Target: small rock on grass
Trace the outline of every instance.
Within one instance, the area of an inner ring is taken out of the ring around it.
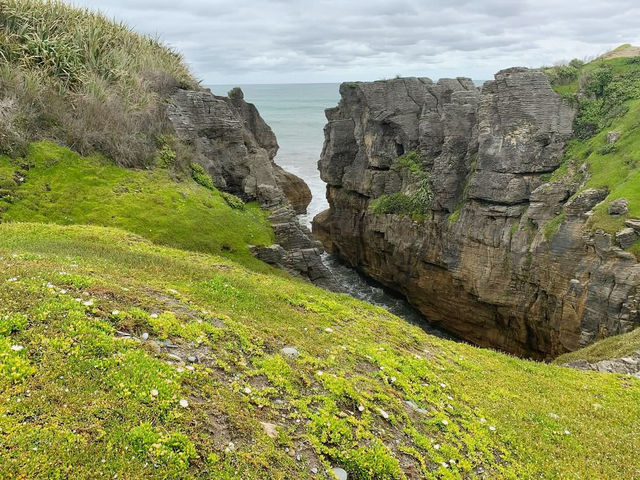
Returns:
[[[149,336],[150,335],[146,332],[144,332],[141,337],[144,341],[148,340]]]
[[[274,424],[266,422],[259,422],[262,424],[264,431],[266,435],[273,439],[278,437],[277,426]]]
[[[296,358],[299,354],[297,348],[293,347],[285,347],[281,349],[281,351],[284,355],[292,358]]]
[[[348,476],[347,472],[343,469],[338,467],[334,467],[332,470],[333,474],[339,479],[337,480],[348,480]]]

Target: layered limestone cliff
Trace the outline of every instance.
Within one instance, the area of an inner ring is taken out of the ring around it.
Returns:
[[[274,133],[264,121],[254,105],[246,102],[242,90],[236,87],[229,93],[229,97],[216,96],[208,90],[176,90],[171,96],[167,109],[168,118],[177,136],[185,143],[191,146],[195,156],[194,161],[202,165],[211,176],[217,188],[237,195],[246,201],[258,201],[262,207],[273,212],[270,218],[276,237],[276,244],[270,247],[254,248],[254,254],[260,259],[308,279],[319,285],[329,288],[338,289],[330,273],[321,261],[322,245],[313,239],[309,230],[298,222],[295,214],[305,212],[311,198],[310,190],[303,180],[278,166],[274,160],[279,147]]]
[[[325,143],[319,167],[331,208],[315,217],[312,229],[325,248],[378,281],[402,293],[434,323],[470,342],[536,358],[550,357],[583,346],[603,336],[625,332],[639,324],[640,266],[633,255],[620,249],[608,233],[588,233],[584,227],[591,209],[606,197],[606,191],[588,190],[575,195],[580,186],[579,173],[574,182],[544,182],[561,163],[565,144],[571,136],[575,109],[552,89],[545,74],[539,71],[516,68],[499,72],[479,90],[469,79],[447,79],[436,82],[421,77],[366,83],[347,83],[340,86],[341,100],[337,107],[326,111]],[[383,200],[428,201],[427,211],[402,213],[394,203],[386,210],[374,207]],[[418,166],[405,162],[409,152],[417,152]],[[421,179],[429,184],[420,190]]]

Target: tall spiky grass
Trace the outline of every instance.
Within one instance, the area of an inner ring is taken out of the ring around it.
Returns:
[[[98,13],[70,6],[58,0],[0,0],[0,105],[4,106],[0,119],[0,151],[15,154],[28,142],[40,138],[52,138],[82,153],[101,152],[123,165],[141,165],[151,156],[155,148],[155,138],[164,132],[163,100],[171,89],[177,86],[196,88],[198,84],[189,72],[180,55],[164,45],[157,39],[135,33],[125,24],[113,21]]]

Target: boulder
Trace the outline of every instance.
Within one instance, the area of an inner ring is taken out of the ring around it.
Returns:
[[[638,239],[638,235],[633,228],[626,228],[616,233],[616,241],[619,246],[623,249],[627,249],[633,245]]]
[[[607,135],[606,140],[608,144],[612,144],[616,142],[620,138],[621,134],[621,132],[617,131],[611,131],[607,133]]]
[[[628,213],[628,209],[629,205],[627,198],[619,198],[610,203],[608,211],[610,215],[624,215]]]
[[[586,189],[572,198],[565,204],[564,209],[567,215],[578,216],[590,211],[607,197],[608,193],[608,189],[604,188],[597,189],[589,188],[591,189]]]

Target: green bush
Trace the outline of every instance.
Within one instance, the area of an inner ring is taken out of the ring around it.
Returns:
[[[234,209],[241,210],[245,210],[245,203],[238,197],[230,193],[226,192],[220,192],[221,196],[230,207]]]
[[[210,175],[205,171],[203,167],[199,164],[192,163],[190,166],[192,178],[199,184],[209,189],[214,190],[215,188],[213,181]]]

